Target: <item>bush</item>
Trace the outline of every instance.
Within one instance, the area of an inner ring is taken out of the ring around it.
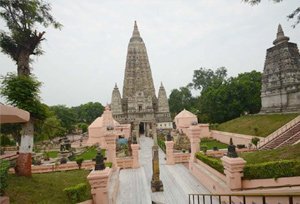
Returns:
[[[247,147],[243,144],[237,144],[237,148],[240,149],[245,148]]]
[[[71,203],[76,203],[84,201],[85,197],[86,199],[87,191],[87,185],[85,183],[81,183],[75,186],[66,188],[63,190],[67,195],[67,196]]]
[[[8,170],[10,166],[10,163],[9,162],[4,160],[0,160],[0,182],[1,180],[0,185],[0,193],[1,197],[4,193],[4,192],[8,185],[7,182],[8,174]]]
[[[81,168],[81,166],[84,160],[83,158],[76,158],[76,162],[79,168],[80,170]]]
[[[0,146],[3,146],[1,147],[6,146],[15,146],[16,144],[14,141],[10,140],[10,138],[8,136],[0,134]]]
[[[244,179],[257,179],[274,178],[276,179],[280,177],[287,177],[300,176],[300,161],[298,160],[280,160],[282,161],[264,162],[266,163],[250,164],[245,166],[244,169]]]
[[[200,150],[204,152],[205,155],[208,149],[208,146],[206,145],[201,145],[200,148]]]
[[[210,157],[205,155],[200,152],[196,153],[195,157],[211,167],[223,174],[224,174],[224,168],[222,163],[220,159]]]

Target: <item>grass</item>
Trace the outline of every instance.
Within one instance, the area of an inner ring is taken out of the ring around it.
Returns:
[[[58,151],[49,151],[48,154],[50,158],[57,158],[58,156]]]
[[[246,115],[226,122],[218,125],[215,129],[221,131],[236,133],[250,135],[254,135],[262,137],[266,137],[267,136],[273,132],[299,115],[300,114],[267,114],[265,115]]]
[[[91,160],[95,159],[95,158],[97,154],[97,147],[89,147],[88,149],[81,154],[76,156],[77,157],[72,160],[76,160],[76,158],[83,158],[85,160]],[[103,157],[104,155],[105,157],[105,151],[106,151],[105,149],[101,149]]]
[[[272,161],[287,160],[291,160],[295,159],[300,161],[300,143],[298,143],[298,144],[281,148],[270,150],[264,150],[252,152],[244,153],[242,153],[239,155],[247,161],[247,164],[253,164],[267,162]]]
[[[9,175],[8,180],[8,187],[6,193],[10,198],[10,203],[18,203],[22,204],[25,203],[50,204],[54,203],[58,204],[63,203],[70,203],[66,195],[63,191],[64,188],[70,187],[76,185],[80,183],[86,183],[88,187],[88,196],[86,196],[86,200],[91,199],[90,192],[90,186],[86,178],[90,171],[80,170],[73,170],[75,171],[59,172],[39,174],[33,174],[31,178],[23,177],[19,177],[15,175]]]
[[[208,147],[208,151],[209,150],[213,149],[213,147],[217,147],[219,149],[224,149],[228,147],[228,145],[220,142],[214,139],[208,138],[202,138],[200,144],[200,146],[206,145]]]

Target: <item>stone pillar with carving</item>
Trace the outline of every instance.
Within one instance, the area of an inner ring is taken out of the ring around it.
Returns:
[[[107,160],[108,162],[112,162],[112,167],[114,170],[117,166],[116,155],[116,141],[117,135],[116,135],[112,133],[113,134],[104,135],[107,146]]]
[[[140,145],[138,144],[131,144],[132,154],[133,160],[133,164],[132,168],[138,168],[140,167],[139,160],[139,149]]]
[[[200,127],[196,125],[193,125],[188,128],[188,136],[190,140],[191,150],[189,165],[190,170],[191,168],[191,166],[195,159],[195,153],[199,152],[200,148],[200,135],[201,129]]]
[[[221,158],[224,168],[224,172],[226,176],[226,182],[228,187],[232,190],[239,190],[242,188],[242,184],[243,170],[246,163],[247,162],[243,159],[239,157],[233,158],[226,156],[225,156]]]
[[[172,141],[165,141],[166,149],[166,164],[169,165],[173,165],[175,164],[174,155],[174,142]]]
[[[109,202],[108,187],[109,189],[109,179],[112,172],[112,169],[108,167],[107,167],[103,170],[93,170],[87,177],[88,180],[91,186],[91,192],[92,196],[93,204],[108,204]]]

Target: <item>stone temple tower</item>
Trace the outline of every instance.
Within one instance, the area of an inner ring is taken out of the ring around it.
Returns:
[[[111,108],[114,118],[120,123],[132,123],[137,128],[138,124],[140,132],[148,134],[147,133],[152,126],[154,122],[157,128],[166,129],[172,128],[172,121],[170,116],[167,96],[164,88],[162,84],[159,90],[158,99],[156,96],[150,65],[147,53],[146,47],[140,35],[136,21],[134,25],[134,29],[128,45],[125,73],[123,84],[124,84],[122,98],[118,87],[116,85],[112,93]]]
[[[277,38],[273,42],[274,46],[268,49],[267,50],[266,58],[262,78],[262,87],[261,92],[262,106],[261,111],[262,113],[275,112],[300,112],[300,57],[298,48],[297,44],[289,42],[289,37],[285,36],[283,31],[281,25],[278,26]]]

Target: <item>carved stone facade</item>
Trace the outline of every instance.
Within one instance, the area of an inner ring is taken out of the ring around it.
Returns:
[[[289,38],[285,36],[283,31],[281,25],[278,26],[277,38],[273,41],[274,46],[268,49],[267,50],[266,58],[264,68],[262,79],[262,87],[261,92],[262,106],[261,111],[262,113],[281,112],[300,112],[300,57],[298,48],[297,44],[289,42]]]
[[[158,130],[159,128],[166,129],[172,128],[172,121],[170,115],[167,96],[163,85],[161,84],[157,98],[155,94],[155,90],[153,82],[151,70],[146,48],[142,38],[141,37],[136,22],[135,22],[132,36],[129,43],[128,48],[124,80],[123,97],[122,97],[116,84],[112,93],[111,108],[114,117],[120,124],[129,123],[133,124],[134,129],[138,129],[142,132],[148,133],[153,123],[157,123]]]

